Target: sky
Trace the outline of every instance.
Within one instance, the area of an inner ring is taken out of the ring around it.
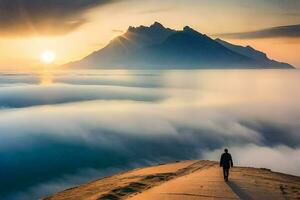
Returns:
[[[94,51],[104,47],[110,40],[126,31],[129,26],[149,25],[156,21],[161,22],[164,26],[180,30],[187,25],[214,38],[219,37],[232,43],[251,46],[268,54],[270,58],[290,63],[300,68],[300,60],[299,56],[300,48],[300,0],[229,0],[225,1],[209,0],[167,0],[163,1],[155,0],[142,1],[138,0],[84,0],[80,1],[66,0],[62,1],[58,0],[45,1],[41,0],[0,0],[0,69],[18,69],[22,70],[40,67],[42,63],[40,58],[43,51],[50,50],[56,53],[55,64],[59,65],[82,58]]]

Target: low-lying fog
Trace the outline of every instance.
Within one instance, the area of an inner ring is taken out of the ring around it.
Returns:
[[[152,164],[187,159],[205,159],[218,160],[224,148],[228,147],[233,157],[235,165],[271,168],[273,170],[300,176],[300,70],[227,70],[197,71],[190,71],[88,71],[68,72],[14,73],[9,72],[0,74],[0,178],[1,182],[0,196],[6,199],[32,199],[48,195],[54,192],[119,171]]]

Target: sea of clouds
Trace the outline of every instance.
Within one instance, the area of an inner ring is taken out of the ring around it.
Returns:
[[[157,163],[188,159],[206,159],[217,160],[225,147],[229,148],[236,165],[270,168],[272,170],[300,176],[300,106],[297,102],[300,96],[300,92],[295,84],[299,85],[300,73],[296,71],[269,70],[265,71],[234,71],[205,71],[117,72],[94,72],[54,73],[50,84],[41,84],[40,75],[32,74],[1,74],[0,79],[0,175],[1,182],[0,193],[6,199],[35,199],[69,187],[120,171]]]

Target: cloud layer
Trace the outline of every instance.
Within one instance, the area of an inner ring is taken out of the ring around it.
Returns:
[[[293,72],[277,71],[247,71],[210,71],[191,71],[185,72],[175,71],[156,73],[127,73],[115,75],[111,74],[56,74],[53,79],[61,82],[50,85],[37,85],[35,75],[2,75],[0,87],[0,103],[3,107],[0,111],[0,177],[6,184],[0,188],[1,197],[5,199],[35,199],[89,180],[118,171],[156,163],[187,159],[207,159],[218,160],[223,148],[228,146],[236,164],[257,167],[264,167],[283,172],[299,175],[300,129],[300,109],[298,101],[300,94],[298,88],[299,74]],[[263,159],[257,155],[263,155]]]
[[[104,100],[122,100],[145,101],[158,101],[163,99],[167,96],[162,91],[149,89],[148,93],[143,89],[131,87],[130,88],[118,86],[89,86],[83,85],[77,86],[61,84],[55,84],[47,86],[20,86],[0,88],[0,104],[2,108],[17,108],[41,105],[57,104],[75,102],[97,100],[101,99]]]
[[[271,169],[275,171],[288,171],[291,173],[299,175],[300,163],[300,149],[299,147],[295,149],[285,146],[277,146],[274,148],[270,148],[262,146],[252,145],[247,145],[242,147],[240,146],[234,146],[230,148],[232,153],[235,157],[235,165],[244,166],[252,166]],[[211,152],[204,153],[204,159],[214,160],[217,156],[218,157],[222,149],[219,149]]]
[[[82,1],[66,0],[63,1],[59,0],[53,0],[49,1],[39,0],[0,0],[0,34],[36,34],[51,35],[64,34],[69,32],[75,29],[85,23],[86,19],[84,18],[83,13],[89,9],[94,6],[99,6],[111,3],[116,0],[80,0]]]
[[[256,38],[269,38],[280,37],[299,38],[300,36],[300,24],[296,24],[294,25],[285,26],[273,27],[271,28],[254,31],[246,32],[230,33],[218,34],[218,37],[229,38],[249,39]]]

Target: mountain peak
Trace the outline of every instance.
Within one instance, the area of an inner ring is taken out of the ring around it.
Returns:
[[[186,25],[183,29],[183,31],[188,31],[193,30],[191,27],[187,26]]]
[[[199,34],[202,35],[202,34],[188,26],[186,26],[183,28],[183,32],[195,34]]]
[[[135,27],[131,26],[128,28],[128,32],[141,31],[154,30],[158,30],[158,31],[167,29],[162,25],[162,24],[158,22],[154,22],[153,24],[148,27],[147,26],[143,26]]]
[[[157,28],[162,29],[163,28],[164,29],[165,28],[162,24],[158,22],[154,22],[150,27],[151,28]]]

